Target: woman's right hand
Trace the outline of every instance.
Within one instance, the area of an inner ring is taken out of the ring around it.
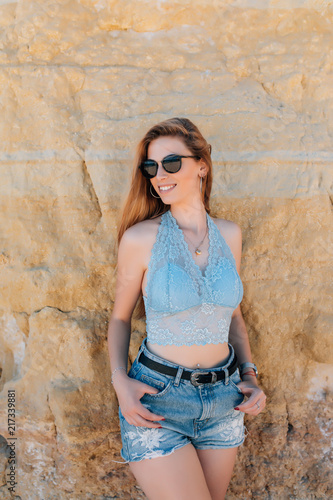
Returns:
[[[149,411],[140,401],[144,394],[155,394],[159,392],[157,389],[137,380],[130,378],[126,373],[121,371],[122,373],[118,372],[113,383],[113,385],[117,395],[120,408],[122,414],[128,423],[132,425],[153,428],[161,428],[160,424],[154,422],[157,421],[164,420],[164,418]]]

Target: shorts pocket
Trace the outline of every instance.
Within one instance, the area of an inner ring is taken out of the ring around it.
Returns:
[[[139,378],[139,375],[142,369],[142,365],[135,360],[132,365],[128,373],[128,375],[130,378],[137,379]]]
[[[231,384],[238,392],[244,396],[243,392],[241,390],[238,386],[237,383],[238,385],[241,381],[241,379],[239,374],[239,370],[238,369],[231,375],[229,380]]]
[[[150,386],[159,390],[159,392],[155,394],[144,394],[143,398],[151,398],[153,399],[161,397],[168,393],[172,385],[173,380],[162,376],[160,379],[159,376],[155,376],[150,373],[149,374],[142,372],[140,376],[139,380],[144,383]]]

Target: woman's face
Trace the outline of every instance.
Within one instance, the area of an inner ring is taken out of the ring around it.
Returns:
[[[159,164],[156,176],[150,180],[151,183],[156,192],[161,198],[164,204],[176,204],[193,202],[195,198],[200,199],[200,179],[199,172],[203,173],[202,170],[204,166],[202,162],[192,158],[182,158],[182,163],[179,171],[171,174],[165,171],[161,163],[164,158],[171,154],[177,154],[186,156],[193,154],[186,146],[180,138],[171,136],[160,137],[152,141],[149,145],[147,155],[147,159],[155,160]]]

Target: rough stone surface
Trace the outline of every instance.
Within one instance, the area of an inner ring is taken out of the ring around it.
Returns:
[[[332,293],[333,109],[333,9],[330,0],[177,0],[169,2],[146,0],[1,0],[0,5],[0,290],[0,498],[29,500],[96,499],[145,499],[125,464],[121,464],[117,401],[111,386],[106,340],[107,326],[114,299],[117,224],[121,200],[127,188],[135,146],[145,129],[160,120],[174,116],[187,116],[197,124],[212,145],[214,166],[212,214],[239,222],[243,232],[242,277],[245,291],[242,308],[249,332],[254,358],[260,370],[260,381],[268,396],[267,409],[257,418],[246,417],[249,435],[241,448],[227,499],[331,499],[333,494],[330,465],[332,442]],[[8,480],[11,437],[7,425],[7,390],[16,391],[16,497],[8,491]],[[145,331],[144,321],[134,320],[130,356],[132,362]]]

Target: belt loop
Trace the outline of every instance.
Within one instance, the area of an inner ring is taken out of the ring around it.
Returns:
[[[223,368],[223,369],[225,376],[225,385],[228,385],[229,383],[229,373],[228,368]]]
[[[140,363],[140,357],[144,350],[145,347],[144,340],[141,344],[141,345],[138,352],[136,360],[137,359]]]
[[[141,352],[139,353],[143,352],[146,347],[146,338],[144,339],[143,340],[141,344],[139,352]]]
[[[179,366],[178,369],[174,382],[174,386],[177,387],[179,386],[180,381],[183,371],[183,367]]]

